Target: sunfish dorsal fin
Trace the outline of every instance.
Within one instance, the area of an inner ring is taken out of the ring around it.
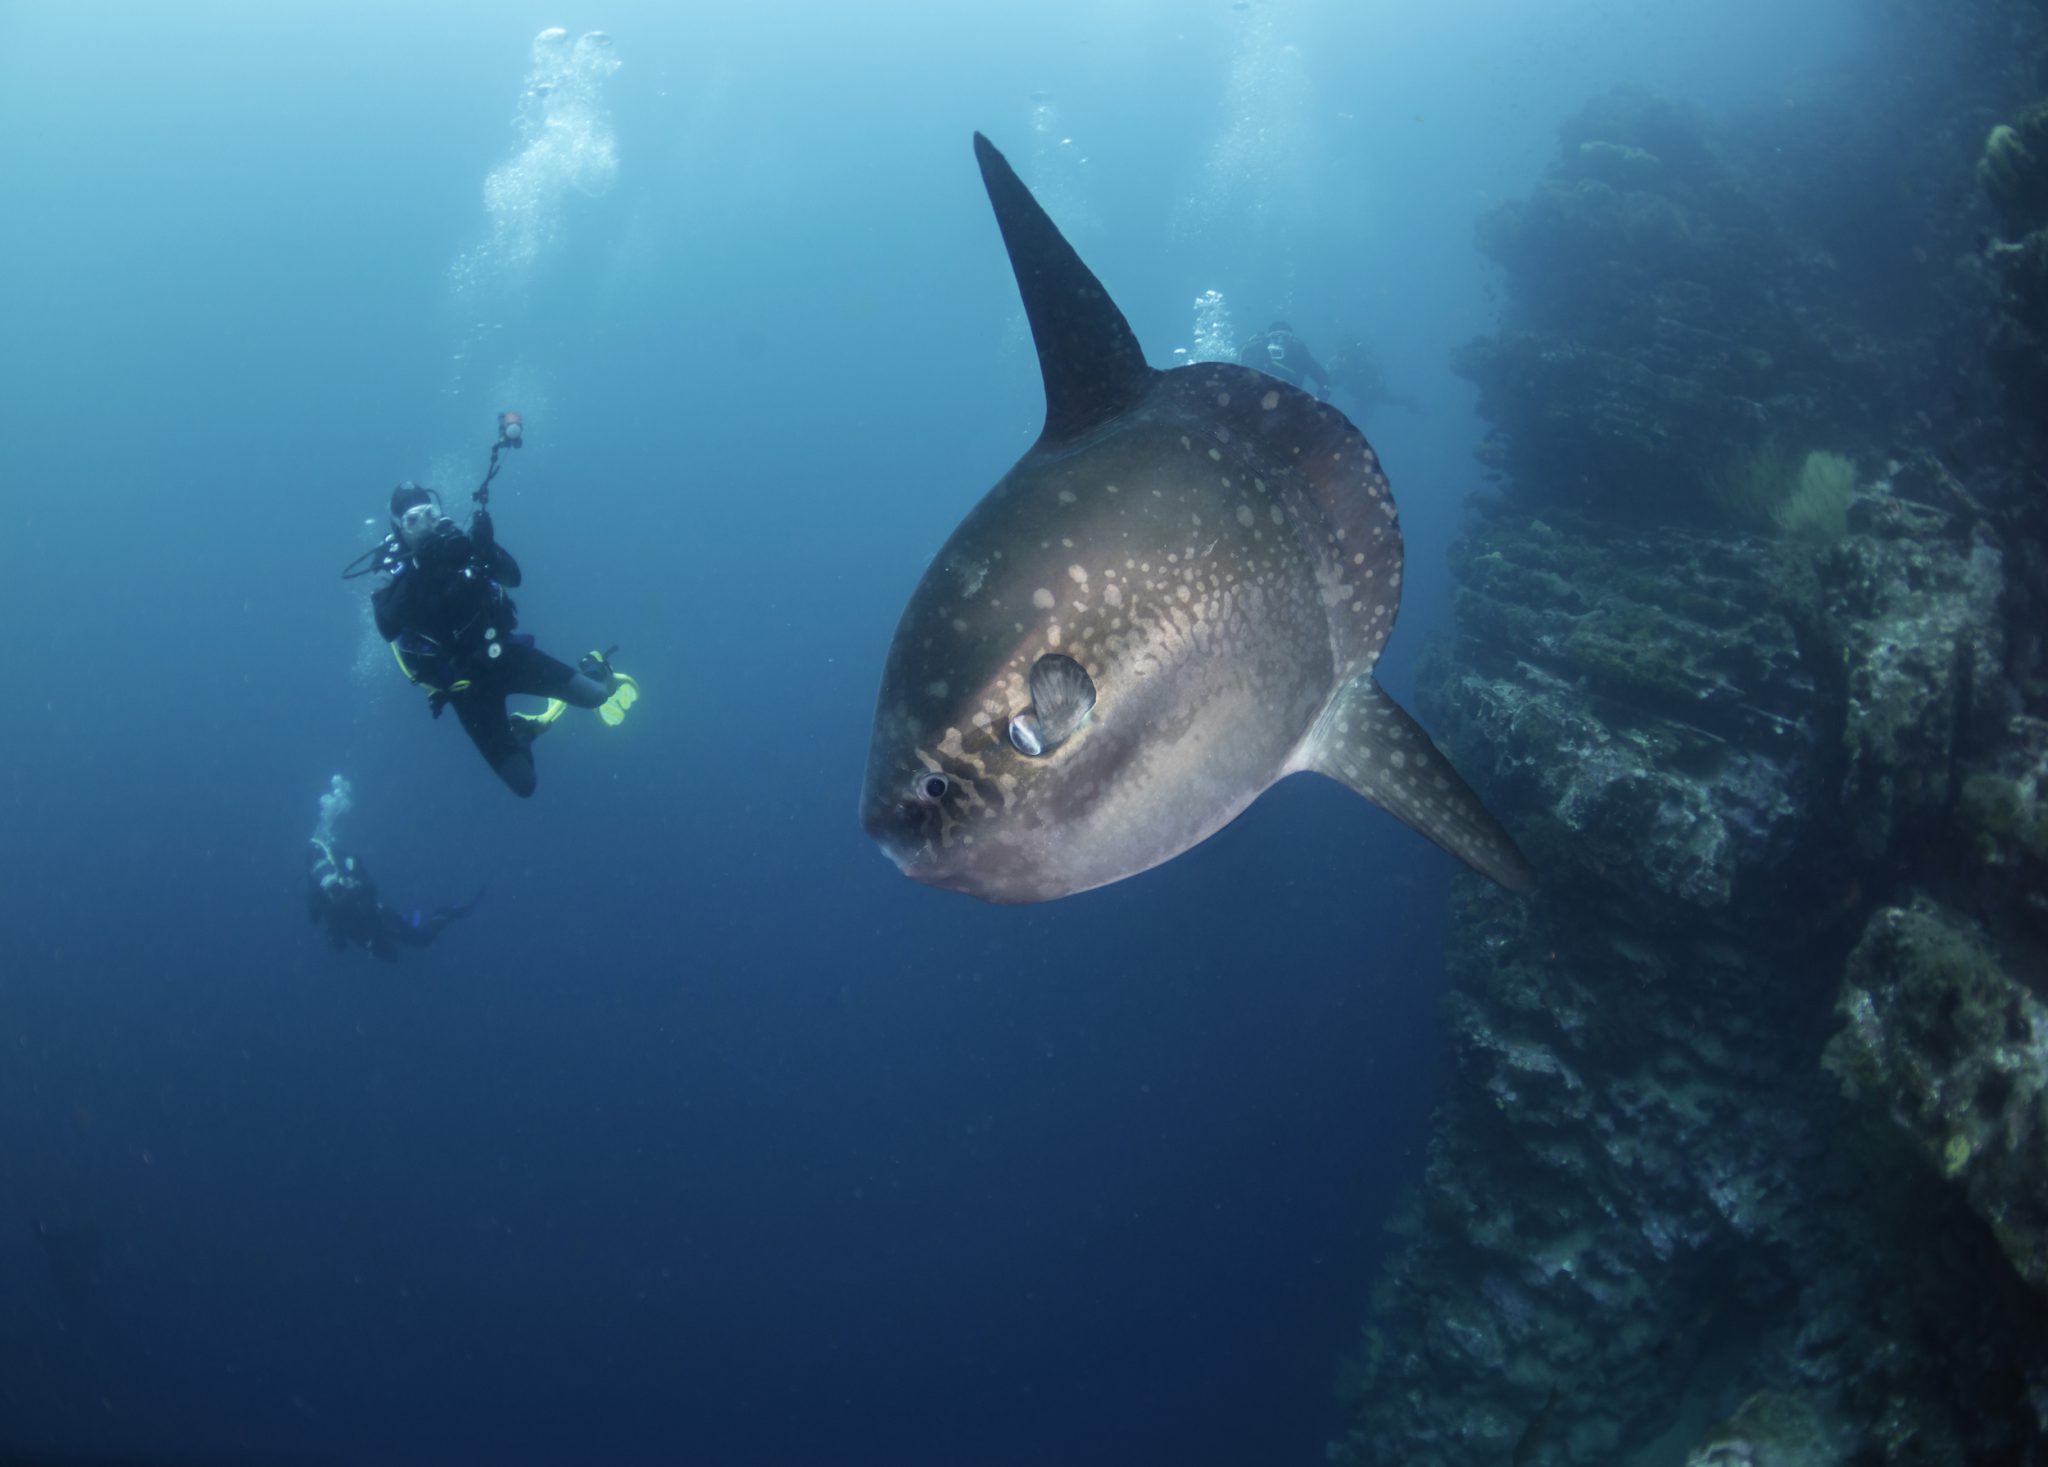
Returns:
[[[1124,316],[997,149],[978,131],[974,136],[975,151],[1020,290],[1040,362],[1046,399],[1046,418],[1040,442],[1063,442],[1080,436],[1138,403],[1155,376]]]

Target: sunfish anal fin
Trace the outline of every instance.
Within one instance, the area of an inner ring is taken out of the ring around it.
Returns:
[[[1056,444],[1077,438],[1139,404],[1156,378],[1123,314],[996,148],[978,131],[973,137],[976,156],[1019,287],[1039,359],[1046,397],[1046,418],[1040,442]]]
[[[1368,674],[1360,674],[1338,689],[1289,767],[1319,772],[1349,787],[1468,865],[1514,892],[1533,890],[1535,875],[1515,844],[1421,728]]]

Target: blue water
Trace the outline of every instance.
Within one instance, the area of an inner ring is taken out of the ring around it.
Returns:
[[[1433,1074],[1449,860],[1331,784],[1291,781],[1209,845],[1135,881],[1038,909],[995,909],[904,882],[854,820],[877,677],[902,602],[958,517],[1032,439],[1041,412],[1035,360],[967,143],[982,128],[1040,191],[1159,362],[1193,341],[1195,296],[1221,290],[1241,336],[1282,315],[1316,346],[1358,338],[1423,409],[1368,415],[1409,533],[1409,598],[1384,670],[1405,697],[1419,646],[1451,628],[1442,554],[1479,479],[1469,394],[1446,357],[1495,318],[1471,220],[1534,182],[1562,117],[1622,80],[1723,109],[1786,98],[1857,55],[1849,4],[1606,5],[1138,4],[655,6],[639,0],[565,14],[488,5],[12,5],[0,23],[0,617],[13,657],[0,761],[0,1453],[214,1454],[357,1463],[658,1461],[1024,1467],[1315,1461],[1336,1420],[1328,1386],[1361,1321],[1393,1191],[1417,1172]],[[568,722],[539,745],[540,794],[518,802],[391,666],[341,565],[374,540],[390,485],[414,477],[464,497],[506,406],[530,424],[493,497],[500,537],[524,563],[523,624],[560,656],[615,641],[646,696],[621,730]],[[343,834],[402,905],[487,893],[477,916],[393,969],[328,950],[304,920],[302,849],[333,773],[357,788]],[[617,70],[591,65],[521,111],[541,27],[609,31]],[[36,1229],[89,1241],[85,1288],[61,1290]]]

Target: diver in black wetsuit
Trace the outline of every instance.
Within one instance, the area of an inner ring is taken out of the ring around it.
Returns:
[[[469,737],[507,786],[523,797],[533,794],[537,781],[530,744],[568,706],[605,710],[607,722],[617,722],[625,676],[615,673],[604,654],[589,653],[573,668],[536,649],[531,635],[517,632],[516,606],[506,590],[521,584],[519,565],[496,541],[487,493],[503,449],[520,446],[518,415],[505,414],[486,478],[473,496],[476,506],[466,533],[443,513],[437,493],[409,482],[398,485],[389,501],[393,531],[371,555],[379,557],[367,569],[389,577],[371,597],[378,631],[391,644],[407,677],[430,691],[430,707],[435,717],[451,704]],[[547,712],[537,715],[509,713],[506,699],[517,694],[552,699]]]
[[[337,952],[361,946],[384,962],[396,962],[400,946],[422,948],[430,945],[450,922],[474,909],[476,897],[458,906],[439,906],[428,912],[401,913],[385,905],[359,859],[337,853],[329,843],[317,835],[308,842],[308,920],[325,927],[325,935]]]
[[[1275,322],[1241,346],[1238,353],[1240,363],[1285,381],[1326,401],[1335,382],[1329,371],[1318,363],[1309,349],[1285,321]]]

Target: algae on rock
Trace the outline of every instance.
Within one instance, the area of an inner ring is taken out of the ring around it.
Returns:
[[[1876,1107],[1941,1177],[1962,1189],[1971,1207],[1989,1226],[2022,1279],[2048,1295],[2048,1008],[2006,970],[1977,929],[1928,903],[1877,912],[1851,957],[1838,1005],[1844,1028],[1828,1045],[1825,1062],[1851,1096]]]

